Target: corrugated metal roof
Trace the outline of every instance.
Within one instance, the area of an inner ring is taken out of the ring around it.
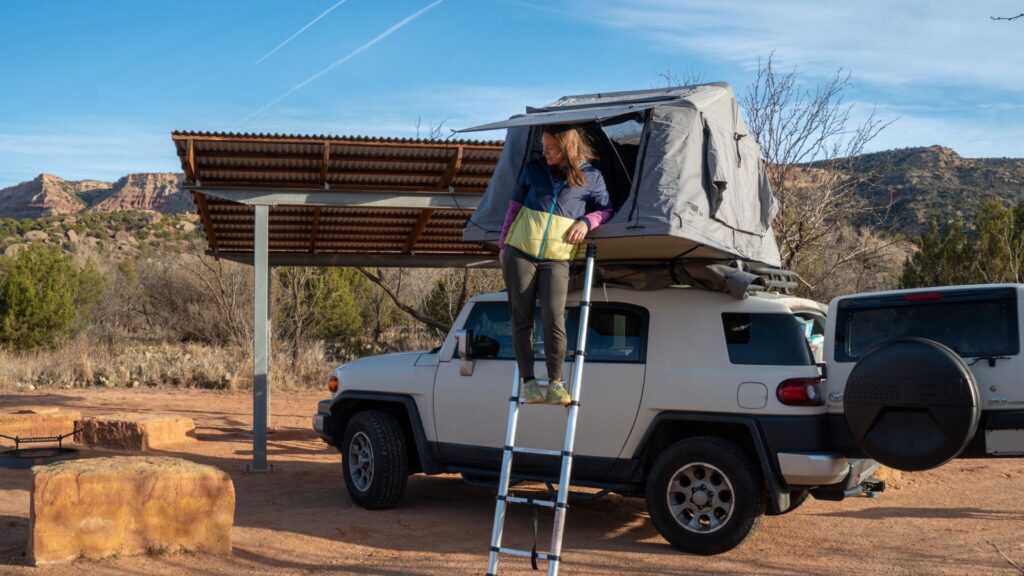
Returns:
[[[485,256],[491,253],[476,244],[462,242],[462,230],[473,209],[403,207],[400,200],[385,207],[337,206],[316,205],[317,194],[360,193],[402,194],[410,198],[453,193],[483,195],[502,150],[502,141],[436,140],[358,136],[294,135],[175,131],[171,136],[207,235],[211,254],[252,254],[255,222],[253,205],[226,200],[206,192],[220,190],[249,191],[275,191],[295,199],[293,204],[276,204],[270,207],[269,252],[285,254],[308,253],[313,264],[317,254],[342,254],[381,255],[385,260],[387,255]]]

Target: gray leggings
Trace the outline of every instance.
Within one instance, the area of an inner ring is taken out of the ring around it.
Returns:
[[[514,350],[521,377],[525,379],[534,377],[534,355],[533,342],[534,320],[537,298],[539,294],[544,338],[545,361],[549,379],[561,379],[566,349],[566,338],[564,313],[569,279],[569,261],[534,260],[513,247],[506,246],[503,273],[508,293],[513,335]]]

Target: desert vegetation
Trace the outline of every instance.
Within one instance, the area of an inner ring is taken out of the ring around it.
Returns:
[[[0,389],[179,386],[231,390],[251,387],[252,268],[206,255],[204,239],[191,214],[167,215],[138,211],[52,216],[35,220],[0,220],[5,256],[0,257]],[[330,366],[362,355],[436,346],[466,299],[473,294],[501,286],[497,271],[325,268],[275,268],[272,291],[274,350],[271,375],[276,389],[322,387]]]

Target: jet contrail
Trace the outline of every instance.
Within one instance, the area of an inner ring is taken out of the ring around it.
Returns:
[[[294,86],[282,95],[251,114],[235,125],[236,128],[283,100],[295,92],[366,50],[417,18],[440,3],[444,0],[435,0],[435,1],[392,26],[376,37],[307,79]]]
[[[296,32],[279,45],[258,60],[255,64],[258,64],[273,54],[309,28],[318,21],[344,3],[348,0],[341,0],[319,15]]]

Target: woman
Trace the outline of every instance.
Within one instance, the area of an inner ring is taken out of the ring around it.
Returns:
[[[527,162],[509,204],[499,240],[499,255],[509,296],[515,354],[523,383],[522,396],[527,403],[550,403],[566,405],[571,401],[561,376],[566,349],[564,313],[569,277],[569,264],[587,233],[608,220],[612,214],[612,205],[601,173],[589,163],[595,157],[581,128],[572,126],[548,126],[542,131],[543,158]],[[545,359],[549,383],[545,397],[534,376],[533,332],[535,308],[538,294],[543,324]]]

